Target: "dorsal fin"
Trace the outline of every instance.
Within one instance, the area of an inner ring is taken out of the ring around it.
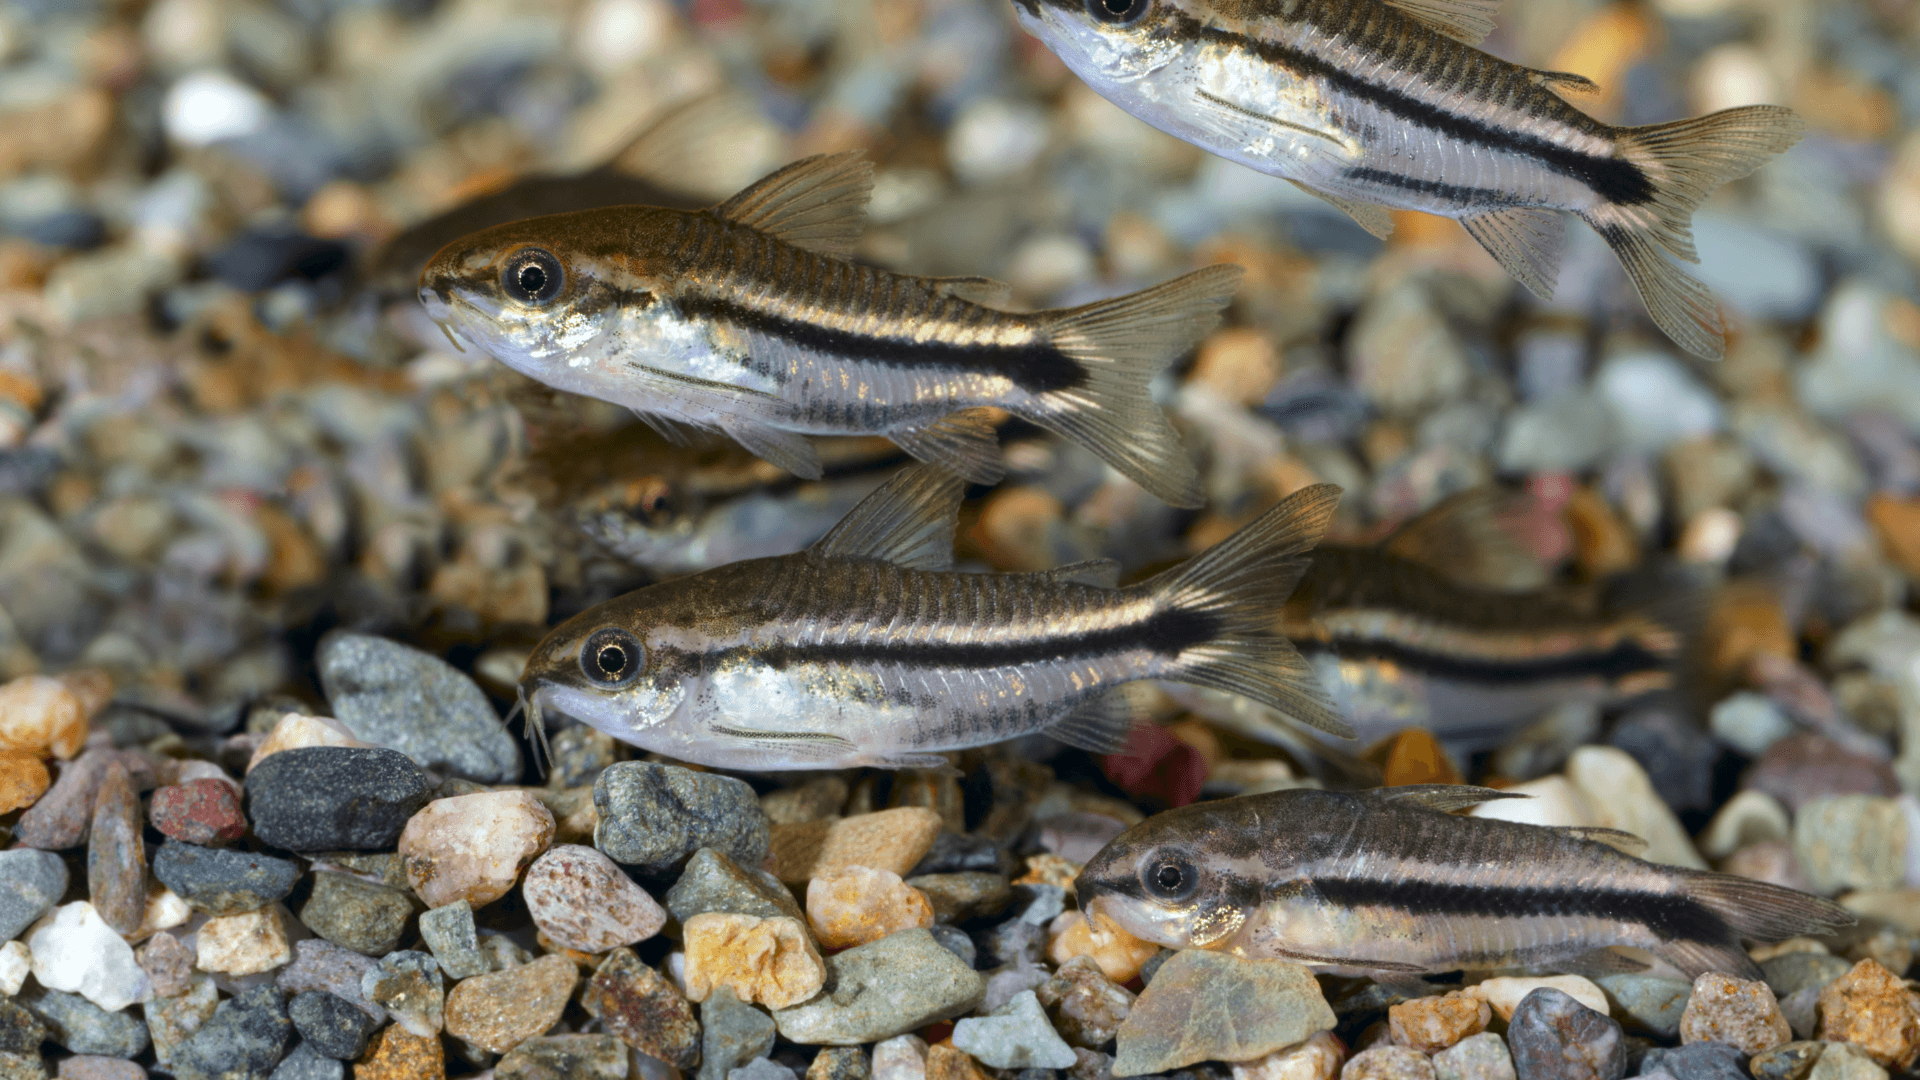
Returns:
[[[910,465],[865,498],[808,551],[817,557],[882,560],[913,569],[934,571],[951,569],[958,510],[966,489],[963,480],[948,470],[924,464]]]
[[[1448,813],[1490,801],[1505,799],[1531,797],[1523,793],[1466,785],[1434,784],[1421,784],[1381,788],[1365,793],[1371,797],[1387,802],[1402,802]]]
[[[1390,6],[1439,33],[1469,45],[1478,46],[1494,28],[1500,0],[1387,0]]]
[[[714,208],[713,213],[723,219],[759,230],[783,241],[822,254],[844,256],[850,253],[865,227],[873,180],[873,165],[857,150],[809,157],[781,168]]]
[[[1600,92],[1599,85],[1587,77],[1572,73],[1541,70],[1536,69],[1530,73],[1533,80],[1538,84],[1554,90],[1583,94],[1591,94]]]
[[[1047,572],[1046,576],[1058,583],[1074,583],[1104,588],[1114,588],[1118,586],[1121,566],[1115,559],[1097,558],[1064,565]]]
[[[1555,828],[1562,834],[1570,837],[1599,843],[1628,855],[1639,855],[1647,849],[1648,841],[1636,834],[1622,830],[1598,827],[1567,826]]]
[[[1010,303],[1012,292],[1010,284],[990,278],[977,276],[969,277],[926,278],[926,282],[936,292],[977,305],[996,309],[1003,308]]]

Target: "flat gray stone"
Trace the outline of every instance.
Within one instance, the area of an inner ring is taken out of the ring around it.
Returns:
[[[108,1012],[77,994],[43,989],[25,990],[13,1000],[35,1016],[45,1026],[49,1040],[76,1054],[126,1058],[136,1057],[148,1047],[149,1037],[146,1023],[130,1011]]]
[[[1336,1019],[1310,969],[1287,961],[1244,959],[1217,952],[1187,949],[1168,958],[1134,1003],[1118,1029],[1112,1075],[1119,1077],[1164,1072],[1205,1060],[1248,1061],[1335,1027]]]
[[[52,851],[17,848],[0,852],[0,941],[12,940],[42,916],[64,893],[69,882],[69,872],[63,859]]]
[[[336,630],[323,637],[316,659],[320,682],[335,716],[364,741],[403,752],[421,765],[487,784],[517,780],[523,770],[519,748],[481,689],[469,677],[437,657],[382,637]]]
[[[700,1006],[701,1060],[695,1080],[726,1080],[731,1071],[771,1052],[776,1038],[776,1023],[762,1010],[739,1000],[729,987],[718,987]]]
[[[676,921],[684,923],[695,914],[714,912],[752,915],[763,918],[788,917],[806,923],[806,916],[790,890],[768,871],[743,867],[720,851],[703,847],[695,852],[674,884],[663,897],[665,905]]]
[[[476,925],[470,904],[463,899],[422,913],[419,917],[419,927],[422,937],[447,978],[457,980],[492,971],[491,959],[480,948]]]
[[[302,873],[299,866],[291,861],[239,849],[205,847],[169,839],[153,854],[153,876],[197,910],[216,916],[228,916],[256,910],[289,896]]]
[[[1078,1061],[1074,1051],[1056,1032],[1033,991],[1029,990],[1016,995],[1006,1004],[985,1017],[967,1017],[956,1022],[952,1035],[953,1046],[986,1065],[1002,1069],[1061,1069],[1073,1066]]]
[[[1677,1038],[1681,1016],[1690,997],[1692,984],[1684,980],[1635,973],[1604,976],[1595,980],[1606,995],[1614,1015],[1631,1020],[1633,1027],[1666,1039]]]
[[[986,980],[938,943],[925,928],[901,931],[825,958],[827,972],[823,992],[810,1000],[772,1014],[782,1036],[796,1043],[820,1045],[856,1045],[888,1038],[971,1011],[985,996]]]

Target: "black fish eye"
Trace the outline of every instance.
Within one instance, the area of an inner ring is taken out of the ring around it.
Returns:
[[[583,673],[592,684],[605,689],[620,689],[634,682],[644,662],[644,649],[634,635],[621,628],[607,627],[596,631],[588,637],[580,652],[580,663]]]
[[[1148,861],[1141,875],[1143,887],[1150,896],[1165,902],[1181,902],[1192,896],[1198,885],[1198,874],[1190,862],[1179,855],[1161,854]]]
[[[502,273],[502,286],[509,295],[521,303],[536,306],[543,306],[557,297],[565,285],[565,270],[555,254],[541,248],[529,247],[514,253],[507,261]]]
[[[1098,21],[1119,25],[1128,25],[1138,20],[1150,7],[1152,0],[1085,0],[1089,13]]]

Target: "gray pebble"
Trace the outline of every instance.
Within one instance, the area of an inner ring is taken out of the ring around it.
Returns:
[[[46,1080],[48,1073],[44,1059],[37,1053],[18,1053],[0,1050],[0,1080]]]
[[[1543,987],[1530,992],[1516,1009],[1509,1023],[1507,1038],[1518,1080],[1622,1080],[1627,1066],[1627,1049],[1620,1024],[1590,1009],[1562,991]]]
[[[376,1020],[350,1001],[324,990],[312,990],[293,996],[288,1007],[289,1017],[306,1047],[323,1056],[340,1060],[353,1060],[364,1051],[369,1037],[379,1026]]]
[[[153,854],[153,876],[197,910],[219,917],[253,911],[289,896],[301,874],[300,867],[292,861],[237,849],[205,847],[169,839]]]
[[[41,1045],[47,1038],[47,1029],[38,1017],[22,1006],[4,998],[0,998],[0,1052],[27,1054],[37,1054]]]
[[[956,1022],[952,1037],[954,1047],[991,1067],[1005,1069],[1057,1069],[1070,1067],[1078,1062],[1074,1052],[1055,1030],[1032,989],[1016,995],[1004,1005],[984,1017],[967,1017]]]
[[[623,1080],[630,1070],[627,1048],[612,1036],[603,1034],[563,1034],[530,1038],[516,1046],[500,1059],[494,1070],[496,1080]]]
[[[127,1011],[107,1012],[78,994],[43,989],[24,990],[14,1000],[45,1024],[48,1039],[74,1053],[132,1059],[146,1049],[149,1043],[147,1026],[141,1018]]]
[[[770,825],[752,788],[743,780],[656,763],[622,762],[607,768],[594,783],[594,800],[599,816],[593,843],[607,856],[658,878],[677,872],[699,848],[713,847],[743,866],[759,866],[769,852]]]
[[[392,749],[318,746],[290,749],[270,755],[247,775],[248,812],[256,834],[267,845],[299,852],[393,848],[408,819],[430,799],[434,786],[429,776],[406,755]]]
[[[929,929],[936,942],[959,958],[971,968],[975,966],[977,951],[973,942],[967,934],[955,927],[945,924],[937,924]]]
[[[1791,1032],[1797,1039],[1808,1040],[1813,1039],[1817,1025],[1817,1010],[1821,991],[1819,987],[1807,986],[1779,999],[1782,1016],[1788,1021]]]
[[[1604,976],[1596,980],[1608,998],[1613,1014],[1632,1021],[1631,1026],[1659,1037],[1670,1039],[1677,1037],[1681,1015],[1690,997],[1692,984],[1683,980],[1636,973]]]
[[[311,896],[298,912],[299,920],[316,934],[337,945],[371,956],[383,956],[396,948],[413,911],[413,902],[406,893],[344,874],[320,871],[314,874]]]
[[[22,814],[14,829],[15,840],[23,846],[53,851],[80,846],[87,838],[97,792],[108,765],[118,758],[114,750],[94,746],[60,767],[58,777],[46,793]]]
[[[1853,965],[1843,958],[1824,953],[1804,952],[1791,952],[1772,957],[1760,964],[1764,979],[1777,998],[1783,999],[1802,989],[1818,989],[1847,973]]]
[[[1498,1034],[1482,1032],[1463,1039],[1459,1042],[1434,1054],[1432,1060],[1437,1080],[1516,1080],[1515,1068],[1506,1044]]]
[[[363,976],[362,991],[367,999],[385,1008],[394,1019],[414,1035],[424,1038],[436,1037],[443,1025],[445,993],[444,981],[437,961],[429,953],[414,951],[398,951],[389,954]]]
[[[774,1045],[776,1030],[775,1022],[762,1010],[740,1001],[730,988],[720,986],[700,1006],[702,1054],[696,1080],[725,1080],[731,1071],[769,1053]]]
[[[1648,1050],[1642,1060],[1638,1075],[1645,1077],[1657,1076],[1670,1077],[1674,1080],[1748,1080],[1748,1074],[1743,1066],[1745,1057],[1737,1047],[1724,1043],[1707,1041],[1691,1043],[1675,1048],[1656,1047]]]
[[[1756,1080],[1803,1080],[1813,1068],[1826,1044],[1818,1041],[1795,1041],[1763,1052],[1754,1056],[1749,1064],[1749,1071]]]
[[[174,1049],[170,1064],[177,1080],[264,1080],[271,1075],[293,1037],[293,1026],[288,1017],[285,995],[278,988],[263,985],[250,988],[219,1004],[213,1016],[185,1042]]]
[[[926,929],[904,930],[826,958],[828,993],[773,1014],[781,1034],[793,1042],[844,1045],[881,1040],[968,1012],[984,998],[986,980],[938,944]]]
[[[806,916],[790,890],[767,870],[743,867],[725,854],[710,847],[702,847],[694,853],[674,884],[664,895],[664,904],[675,920],[683,923],[694,915],[709,912],[755,915],[763,918],[791,917],[805,924]]]
[[[1058,886],[1046,884],[1014,885],[1015,904],[1021,904],[1024,899],[1023,909],[1018,917],[1020,921],[1044,927],[1064,912],[1066,894],[1064,889]]]
[[[323,637],[316,658],[321,685],[334,714],[362,740],[403,752],[420,765],[485,783],[517,781],[523,768],[519,748],[481,689],[469,677],[437,657],[381,637],[336,630]]]
[[[270,1080],[345,1080],[346,1066],[342,1060],[317,1053],[309,1044],[301,1043],[270,1073]]]
[[[423,939],[447,977],[457,980],[488,972],[492,966],[486,954],[481,951],[472,909],[468,902],[463,899],[422,913],[419,918],[419,928]]]
[[[727,1073],[727,1080],[798,1080],[792,1069],[767,1057],[756,1057],[745,1065],[731,1070]]]
[[[25,847],[0,852],[0,941],[13,939],[42,916],[65,893],[69,880],[69,873],[64,861],[56,853]]]
[[[371,1017],[377,1025],[386,1023],[387,1017],[384,1009],[367,1001],[361,991],[363,976],[375,965],[372,959],[322,939],[306,939],[294,943],[295,960],[277,974],[275,985],[284,992],[291,995],[313,990],[325,990],[351,1003]]]

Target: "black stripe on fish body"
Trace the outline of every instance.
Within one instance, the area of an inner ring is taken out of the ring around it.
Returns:
[[[1375,83],[1337,66],[1310,51],[1285,44],[1206,25],[1182,12],[1172,16],[1176,38],[1215,45],[1225,50],[1250,50],[1262,60],[1307,78],[1324,80],[1332,89],[1461,143],[1526,154],[1556,173],[1580,181],[1609,203],[1634,207],[1654,202],[1659,192],[1644,170],[1633,162],[1609,155],[1594,155],[1560,145],[1545,138],[1500,127],[1457,114],[1393,88]],[[1592,124],[1598,124],[1569,107],[1568,112]],[[1443,46],[1436,42],[1435,49],[1466,49],[1464,45]]]
[[[1585,917],[1641,925],[1663,942],[1696,941],[1717,944],[1730,942],[1733,936],[1725,922],[1704,905],[1682,894],[1558,885],[1526,886],[1486,886],[1454,882],[1435,882],[1409,878],[1394,880],[1358,878],[1314,877],[1311,883],[1323,899],[1343,907],[1385,907],[1416,917],[1486,917],[1519,919],[1529,917]]]
[[[869,667],[896,665],[919,669],[984,670],[1097,658],[1124,651],[1145,650],[1170,659],[1187,649],[1212,641],[1224,630],[1216,617],[1205,613],[1163,611],[1139,623],[1074,634],[1060,634],[1043,637],[959,643],[923,640],[836,642],[743,646],[738,649],[779,670],[798,665]]]
[[[1614,644],[1612,648],[1526,658],[1469,656],[1413,647],[1389,640],[1336,635],[1324,639],[1302,638],[1294,642],[1304,652],[1329,652],[1345,661],[1383,661],[1434,676],[1472,683],[1499,685],[1573,678],[1600,678],[1612,682],[1635,675],[1668,670],[1673,661],[1629,637]]]
[[[1421,177],[1407,176],[1389,171],[1366,167],[1347,169],[1343,177],[1356,183],[1389,186],[1442,199],[1459,205],[1485,208],[1512,202],[1512,194],[1494,189],[1461,186]]]

